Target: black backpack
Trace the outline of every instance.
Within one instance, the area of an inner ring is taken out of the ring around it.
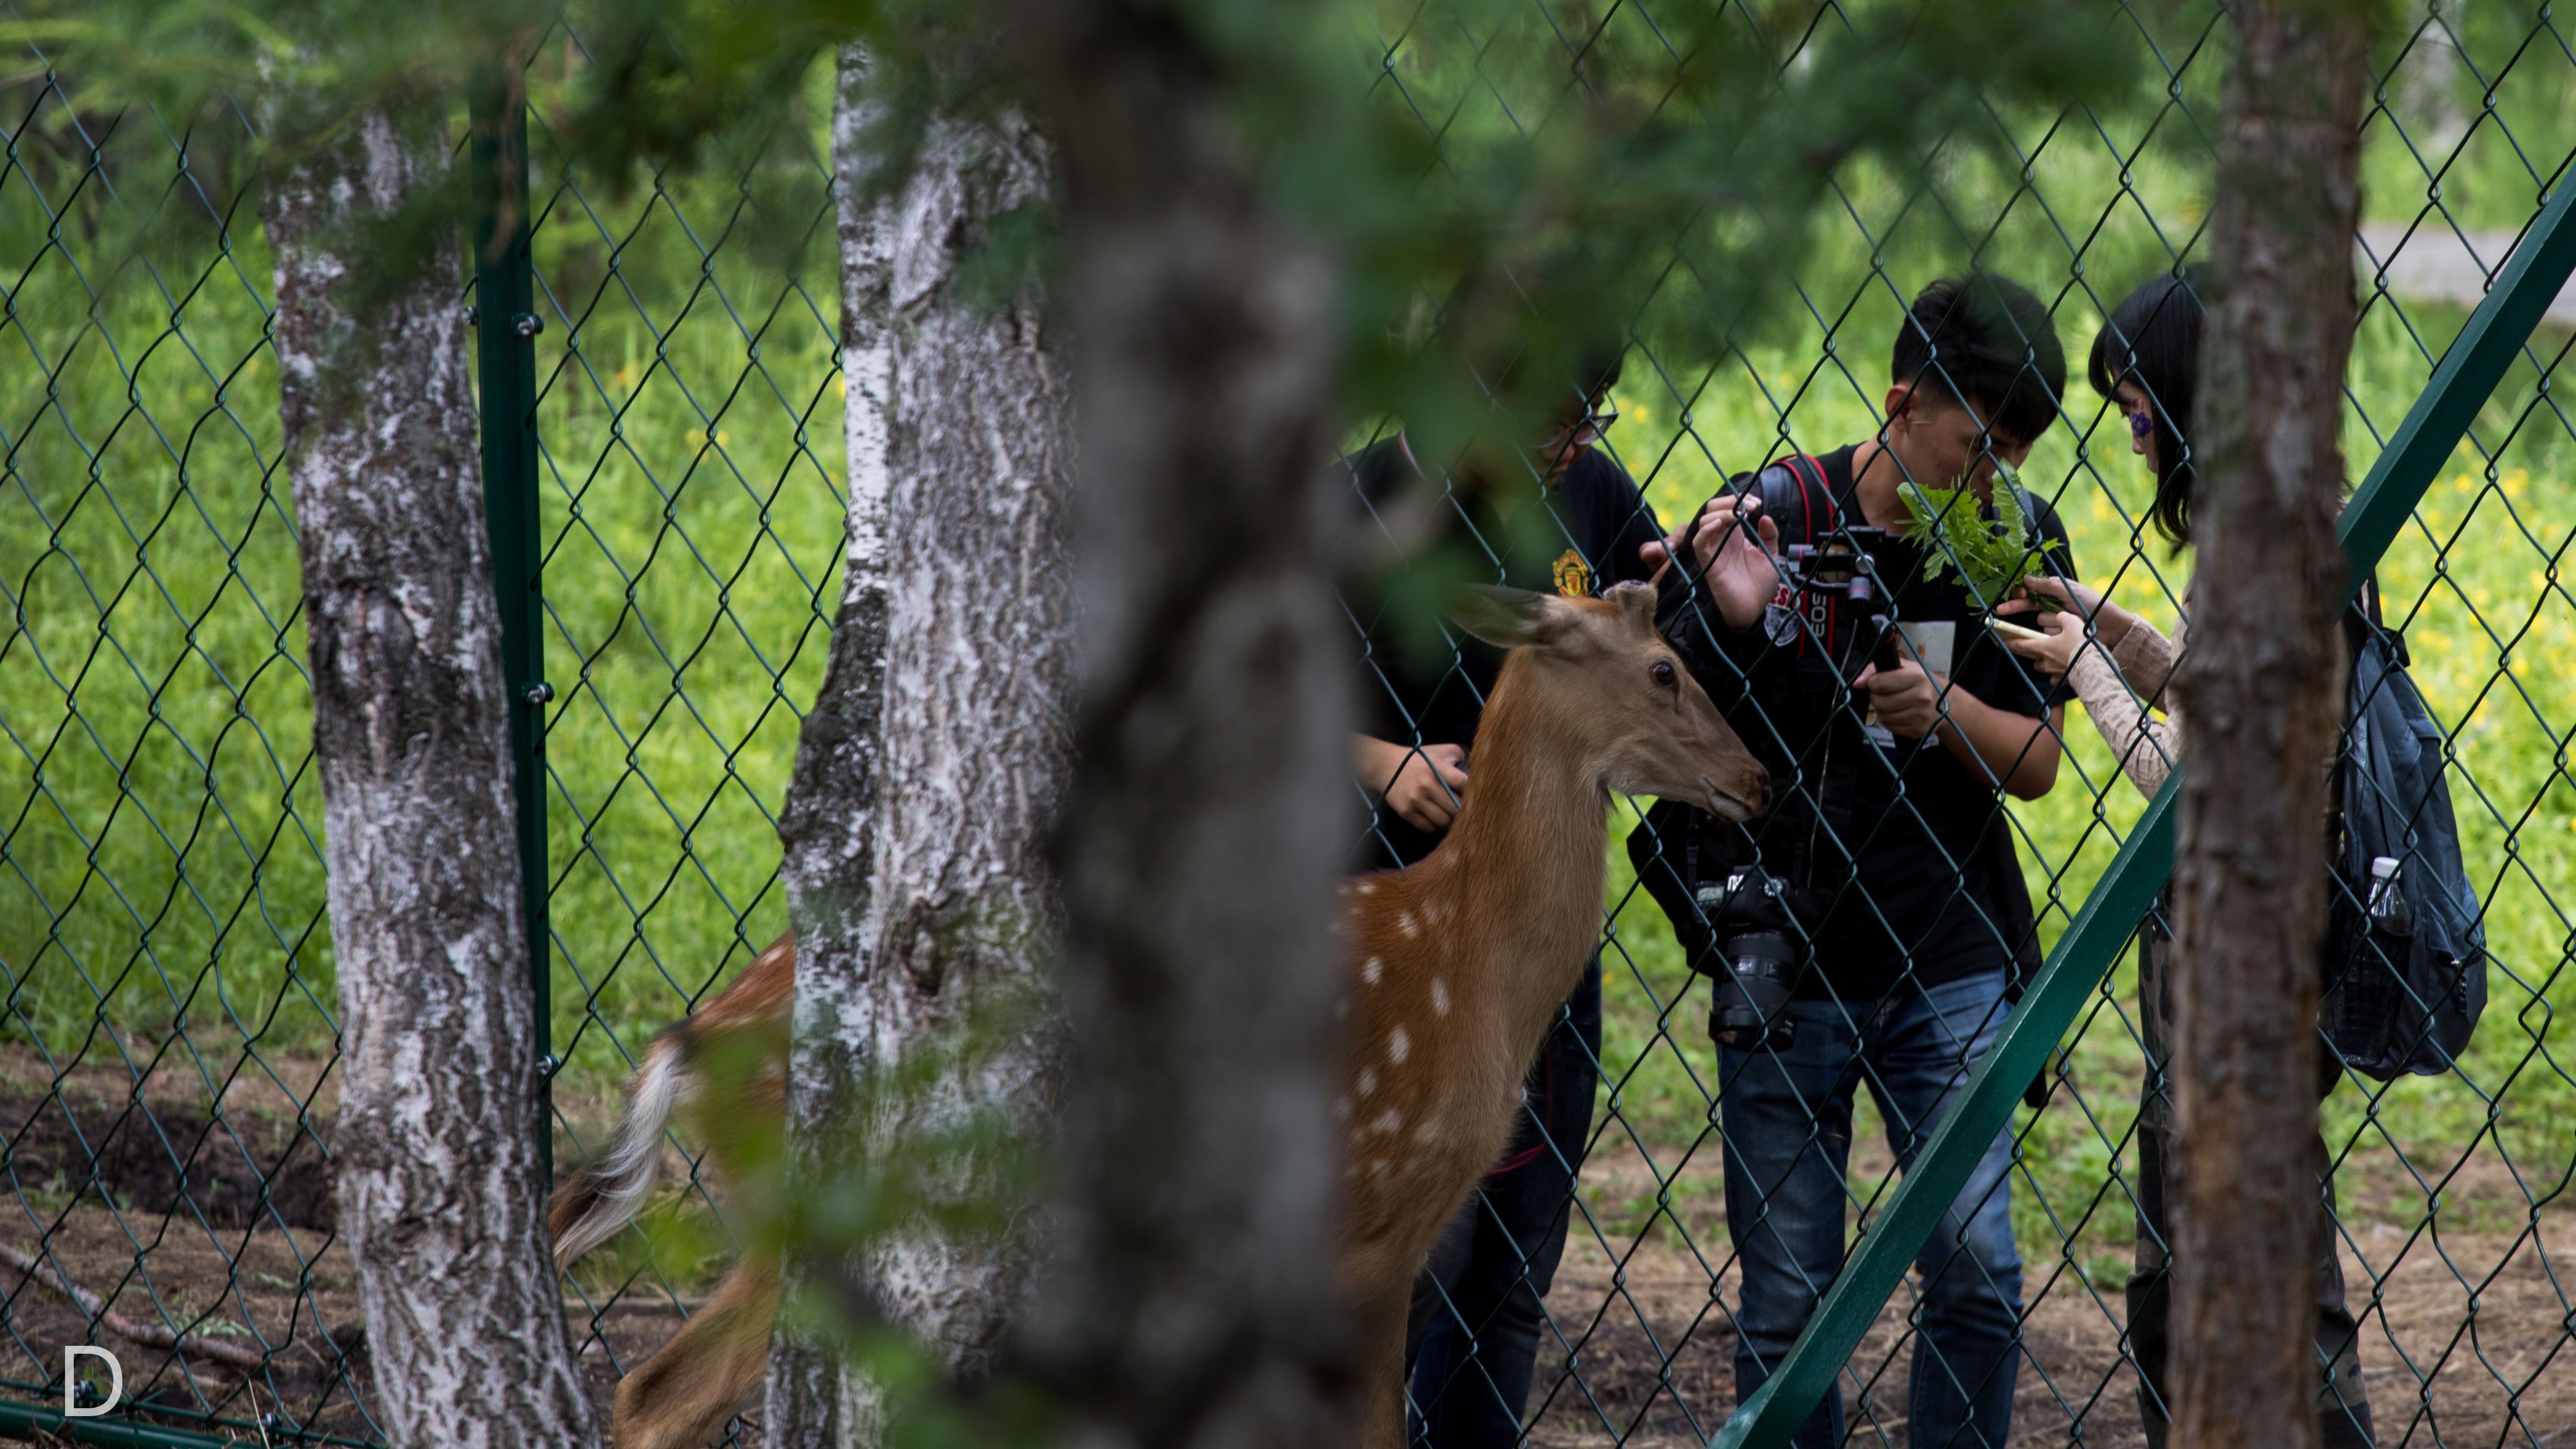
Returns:
[[[2339,804],[2333,852],[2321,1027],[2343,1065],[2378,1080],[2452,1070],[2470,1040],[2487,998],[2486,950],[2479,901],[2468,879],[2444,770],[2447,740],[2406,673],[2403,641],[2381,622],[2375,580],[2344,617],[2353,657],[2345,731],[2334,782]]]

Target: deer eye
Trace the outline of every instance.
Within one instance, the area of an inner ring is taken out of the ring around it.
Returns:
[[[1655,683],[1660,687],[1670,689],[1676,685],[1676,675],[1672,662],[1659,659],[1652,664],[1650,673]]]

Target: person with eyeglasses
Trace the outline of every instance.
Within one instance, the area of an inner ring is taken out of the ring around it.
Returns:
[[[1360,730],[1351,741],[1353,775],[1372,809],[1357,868],[1398,868],[1426,857],[1443,837],[1473,783],[1473,751],[1479,714],[1497,679],[1502,652],[1447,626],[1437,609],[1459,584],[1489,583],[1580,598],[1657,575],[1648,547],[1666,543],[1657,518],[1623,468],[1596,444],[1618,416],[1608,397],[1622,370],[1618,351],[1601,347],[1578,359],[1571,373],[1527,359],[1502,375],[1497,421],[1541,415],[1533,434],[1515,437],[1503,422],[1453,460],[1422,456],[1402,432],[1343,460],[1380,549],[1393,543],[1405,556],[1345,591],[1364,651]],[[1575,1183],[1590,1132],[1600,1048],[1600,963],[1595,955],[1525,1080],[1526,1108],[1509,1147],[1437,1245],[1416,1287],[1408,1338],[1413,1444],[1448,1449],[1494,1449],[1518,1443],[1545,1319],[1543,1304],[1565,1244]]]
[[[2072,580],[2032,578],[2027,599],[2003,606],[1998,613],[2036,615],[2041,637],[2013,640],[2011,647],[2041,671],[2069,683],[2134,787],[2151,799],[2163,785],[2183,745],[2183,724],[2166,691],[2185,638],[2180,627],[2169,637],[2141,617]],[[2134,453],[2144,457],[2157,482],[2148,517],[2177,551],[2189,538],[2197,471],[2189,448],[2204,311],[2188,277],[2166,275],[2147,281],[2119,304],[2095,340],[2089,366],[2091,385],[2125,415]],[[2129,1346],[2139,1374],[2138,1397],[2149,1449],[2164,1449],[2174,1388],[2169,1375],[2172,1291],[2167,1171],[2177,1147],[2169,1076],[2172,1015],[2167,914],[2161,905],[2140,929],[2139,1016],[2147,1061],[2140,1094],[2136,1246],[2126,1289]],[[2346,1301],[2328,1151],[2321,1135],[2307,1148],[2320,1180],[2314,1343],[2321,1445],[2326,1449],[2366,1449],[2375,1442],[2358,1349],[2359,1326]],[[2320,1098],[2340,1079],[2331,1053],[2323,1053]]]

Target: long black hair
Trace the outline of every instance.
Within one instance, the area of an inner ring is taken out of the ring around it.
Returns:
[[[2188,275],[2178,273],[2150,279],[2120,303],[2092,345],[2089,370],[2091,384],[2106,400],[2114,397],[2120,382],[2136,382],[2149,399],[2158,479],[2150,514],[2161,534],[2178,546],[2187,540],[2197,473],[2188,441],[2195,412],[2197,363],[2204,311]]]

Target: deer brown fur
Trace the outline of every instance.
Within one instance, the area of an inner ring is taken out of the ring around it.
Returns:
[[[1402,1354],[1412,1283],[1431,1245],[1508,1143],[1524,1077],[1564,1000],[1579,982],[1600,927],[1613,794],[1677,797],[1737,820],[1759,809],[1768,778],[1653,627],[1654,590],[1622,584],[1598,602],[1487,590],[1460,621],[1486,641],[1512,648],[1476,731],[1468,790],[1446,838],[1428,858],[1401,872],[1364,877],[1345,886],[1341,941],[1348,1009],[1337,1116],[1345,1138],[1340,1284],[1363,1332],[1363,1445],[1391,1449],[1403,1441]]]
[[[1476,635],[1511,650],[1477,731],[1470,789],[1441,847],[1414,867],[1347,883],[1336,935],[1343,975],[1344,1045],[1334,1109],[1344,1152],[1339,1283],[1363,1333],[1362,1444],[1389,1449],[1403,1440],[1402,1350],[1411,1285],[1432,1243],[1506,1145],[1520,1100],[1520,1083],[1563,1001],[1580,978],[1599,928],[1613,795],[1676,797],[1737,820],[1759,810],[1768,779],[1654,628],[1652,589],[1623,584],[1598,601],[1479,589],[1460,619]],[[655,1041],[610,1151],[558,1194],[552,1225],[564,1263],[611,1235],[649,1191],[663,1126],[681,1095],[676,1084],[709,1040],[754,1032],[783,1065],[794,943],[782,939],[737,983]],[[759,1380],[778,1283],[775,1257],[745,1262],[692,1325],[620,1385],[613,1440],[618,1449],[672,1449],[697,1442]],[[775,1131],[775,1089],[735,1108],[765,1110]]]
[[[784,1084],[796,957],[793,936],[783,936],[760,954],[731,985],[656,1035],[628,1089],[625,1108],[609,1145],[557,1187],[548,1224],[558,1265],[563,1268],[611,1237],[644,1205],[658,1176],[666,1131],[674,1115],[685,1116],[691,1137],[707,1145],[716,1177],[741,1185],[763,1142],[775,1143],[784,1126]],[[699,1444],[763,1379],[779,1287],[779,1266],[774,1247],[755,1240],[720,1288],[676,1335],[618,1383],[611,1439],[614,1449],[684,1449]]]

